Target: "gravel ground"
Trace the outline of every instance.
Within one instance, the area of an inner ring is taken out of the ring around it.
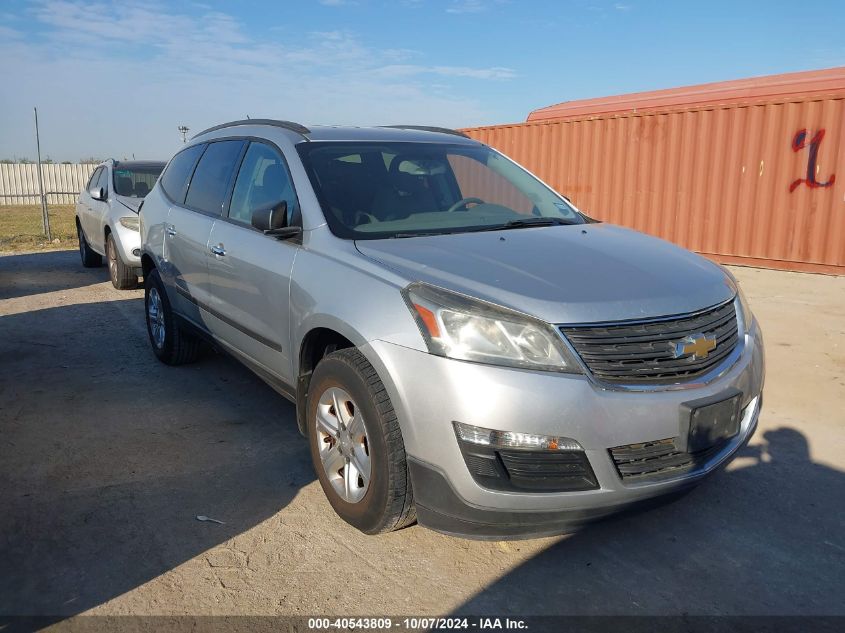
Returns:
[[[842,502],[845,477],[845,278],[734,268],[763,326],[767,344],[768,373],[761,427],[742,458],[679,502],[646,513],[603,523],[571,536],[516,542],[476,542],[447,537],[416,526],[382,537],[365,537],[335,517],[315,479],[305,440],[296,432],[293,407],[238,364],[211,351],[196,365],[172,369],[155,361],[144,330],[142,291],[114,291],[104,269],[82,269],[75,251],[0,256],[0,570],[0,614],[321,614],[354,615],[475,613],[522,614],[845,614],[842,591],[845,547]],[[225,524],[198,522],[201,513]]]

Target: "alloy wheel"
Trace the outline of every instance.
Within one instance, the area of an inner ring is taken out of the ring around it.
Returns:
[[[158,349],[162,349],[164,344],[166,329],[165,331],[164,315],[161,297],[157,288],[150,288],[147,308],[149,329],[154,343]]]
[[[348,392],[338,387],[330,387],[324,391],[319,400],[316,413],[316,431],[317,447],[322,465],[329,482],[340,497],[348,503],[356,503],[362,500],[370,486],[371,466],[369,446],[365,424],[361,411]]]
[[[113,238],[108,240],[108,265],[112,281],[116,285],[118,280],[117,261],[117,256]]]

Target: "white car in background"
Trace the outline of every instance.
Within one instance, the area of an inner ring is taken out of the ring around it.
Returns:
[[[166,163],[155,161],[119,161],[109,159],[97,167],[84,189],[80,193],[76,207],[76,224],[79,241],[79,248],[83,267],[98,267],[102,265],[102,257],[106,257],[112,283],[117,290],[137,287],[141,266],[140,255],[139,210],[144,198],[155,184]]]

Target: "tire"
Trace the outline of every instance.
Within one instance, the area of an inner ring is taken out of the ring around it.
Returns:
[[[313,464],[323,490],[336,513],[346,522],[368,535],[400,530],[416,521],[416,512],[401,431],[390,399],[376,371],[359,350],[348,348],[327,355],[318,363],[310,382],[307,401],[307,426]],[[338,402],[349,431],[338,431],[334,436],[327,433],[331,424],[340,427],[333,402]],[[362,486],[361,467],[365,453],[368,462],[369,473],[365,491]],[[345,477],[357,473],[351,494],[346,494]],[[318,410],[329,422],[328,426],[318,421]],[[358,434],[364,431],[363,442]]]
[[[119,254],[113,235],[109,233],[106,244],[107,259],[110,277],[112,283],[115,288],[121,290],[135,288],[138,286],[138,278],[133,268],[125,264]]]
[[[76,225],[78,237],[80,257],[81,256],[82,265],[87,268],[93,268],[102,266],[102,256],[92,250],[89,245],[81,228],[79,221],[77,220]]]
[[[200,346],[200,340],[179,328],[158,271],[154,269],[145,277],[145,312],[148,336],[154,353],[159,360],[168,365],[179,365],[194,362],[198,357]]]

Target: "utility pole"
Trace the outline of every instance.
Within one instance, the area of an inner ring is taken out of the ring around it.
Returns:
[[[35,116],[35,124],[37,151],[37,161],[38,177],[40,192],[42,212],[42,220],[44,232],[46,234],[48,241],[52,241],[49,218],[43,182],[40,148],[40,141],[38,125],[37,108],[34,108]]]
[[[191,129],[185,125],[181,125],[177,128],[180,133],[181,133],[182,137],[183,143],[186,143],[186,138],[187,132]]]

